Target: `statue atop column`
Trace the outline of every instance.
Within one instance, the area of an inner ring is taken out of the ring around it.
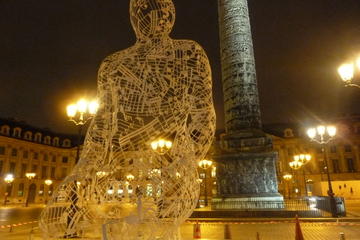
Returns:
[[[40,226],[46,238],[51,239],[78,237],[82,238],[95,237],[99,239],[102,234],[107,235],[107,239],[163,239],[172,240],[178,239],[178,227],[191,214],[197,203],[199,188],[197,169],[197,162],[204,158],[212,142],[215,129],[215,115],[212,98],[212,86],[210,66],[205,52],[196,42],[188,40],[175,40],[168,37],[175,20],[175,9],[172,0],[130,0],[130,18],[138,40],[134,45],[126,49],[115,53],[106,58],[101,65],[98,74],[98,95],[100,107],[88,130],[80,160],[72,172],[59,187],[41,215]]]

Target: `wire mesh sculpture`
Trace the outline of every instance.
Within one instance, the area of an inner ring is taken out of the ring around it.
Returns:
[[[59,187],[41,215],[40,224],[45,239],[59,239],[68,238],[129,240],[138,239],[162,239],[171,240],[180,239],[177,228],[191,214],[197,203],[199,192],[197,162],[204,158],[212,142],[215,128],[215,115],[212,99],[212,87],[210,66],[205,51],[196,43],[189,40],[172,40],[169,35],[175,20],[175,9],[172,0],[130,0],[130,12],[131,22],[137,37],[137,43],[129,48],[109,56],[101,64],[98,75],[98,94],[100,107],[89,127],[80,160],[72,172]]]

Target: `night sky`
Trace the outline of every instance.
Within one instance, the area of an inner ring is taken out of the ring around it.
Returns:
[[[65,113],[65,106],[81,96],[96,96],[96,78],[98,66],[107,55],[130,46],[134,43],[135,37],[129,21],[128,8],[129,0],[0,0],[0,118],[16,118],[38,127],[47,127],[58,132],[74,132],[74,127],[67,120]],[[257,69],[259,90],[263,122],[268,123],[280,122],[285,123],[292,122],[303,124],[316,119],[327,119],[345,114],[358,114],[360,110],[360,89],[344,88],[337,74],[337,66],[360,53],[360,0],[249,0],[250,11]],[[218,119],[218,128],[223,128],[223,116],[219,55],[217,12],[217,0],[174,0],[177,11],[176,23],[172,34],[173,38],[192,39],[200,43],[207,52],[212,65],[214,89],[214,97]]]

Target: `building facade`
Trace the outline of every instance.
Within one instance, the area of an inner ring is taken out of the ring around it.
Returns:
[[[346,199],[360,199],[360,119],[356,117],[339,119],[333,122],[337,129],[337,136],[325,146],[325,155],[318,143],[310,141],[306,134],[306,128],[297,126],[275,125],[267,127],[273,139],[274,147],[279,155],[279,160],[277,166],[279,186],[279,190],[285,197],[290,198],[305,196],[326,196],[328,188],[325,159],[326,155],[333,189],[336,196],[343,197]],[[296,154],[310,154],[312,158],[309,163],[297,170],[290,169],[289,163]],[[292,179],[286,180],[282,177],[287,174],[292,175]]]
[[[274,124],[270,125],[265,125],[264,129],[273,140],[274,149],[278,154],[279,158],[276,164],[276,168],[279,186],[279,192],[286,198],[297,198],[307,196],[327,196],[328,186],[327,177],[324,158],[324,154],[320,145],[310,141],[306,134],[306,127],[289,124]],[[352,199],[360,199],[360,118],[356,117],[347,117],[334,120],[334,124],[337,128],[337,134],[335,138],[326,145],[325,149],[328,160],[328,164],[333,190],[336,196],[343,197],[347,200]],[[215,161],[213,166],[207,170],[199,169],[199,176],[201,180],[201,188],[200,205],[204,205],[206,191],[208,200],[217,195],[216,168]],[[289,163],[293,160],[294,155],[300,154],[310,154],[312,158],[309,163],[297,170],[290,169]],[[220,143],[219,136],[214,142],[212,150],[215,151]],[[287,180],[283,179],[285,175],[291,175],[291,179]],[[208,157],[211,159],[211,152]],[[207,189],[205,190],[205,183]]]
[[[46,203],[59,183],[70,173],[75,164],[76,148],[73,144],[73,137],[52,133],[51,131],[34,128],[24,123],[5,119],[0,119],[0,176],[1,180],[0,195],[0,201],[4,204],[25,204],[26,200],[29,203]],[[14,177],[12,183],[6,183],[5,178],[10,174]],[[35,173],[33,180],[26,177],[26,173]],[[51,180],[46,185],[45,180]]]

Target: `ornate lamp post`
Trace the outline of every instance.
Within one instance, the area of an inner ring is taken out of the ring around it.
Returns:
[[[355,61],[342,64],[338,69],[338,72],[341,78],[345,84],[345,86],[348,86],[360,88],[360,85],[353,83],[354,77],[355,75],[360,74],[360,57],[358,57]]]
[[[326,171],[328,183],[328,192],[327,192],[330,198],[330,202],[332,215],[333,217],[337,217],[337,213],[336,204],[332,187],[331,179],[328,164],[326,148],[327,143],[328,143],[335,137],[337,130],[335,126],[319,126],[316,128],[312,128],[308,129],[307,134],[311,140],[312,141],[319,143],[321,145],[324,158],[324,160]]]
[[[7,203],[7,197],[11,194],[10,190],[11,191],[12,182],[14,181],[14,177],[13,174],[7,174],[4,179],[4,180],[7,184],[6,188],[6,192],[4,194],[4,205],[8,204]]]
[[[72,104],[68,105],[66,109],[69,120],[74,123],[78,127],[78,131],[77,150],[75,162],[77,163],[80,158],[80,152],[81,138],[83,127],[96,113],[98,109],[99,105],[96,100],[90,101],[85,100],[87,99],[80,99],[76,104]],[[70,213],[67,219],[67,224],[68,228],[72,228],[71,224],[73,219],[76,214],[78,208],[76,204],[78,200],[78,196],[77,192],[72,192],[72,194],[70,197],[71,202],[70,207]],[[66,235],[63,237],[68,238],[73,238],[77,237],[77,233],[75,233]],[[74,186],[80,186],[76,181]]]
[[[291,197],[289,187],[289,182],[292,178],[293,176],[294,175],[290,174],[287,173],[283,175],[283,179],[285,180],[287,184],[286,183],[289,200]]]
[[[76,104],[71,104],[67,106],[67,115],[69,119],[69,121],[73,122],[77,127],[78,125],[78,137],[77,146],[76,163],[78,162],[80,155],[80,144],[83,127],[96,113],[98,109],[99,106],[96,100],[94,100],[90,102],[84,99],[80,99]]]
[[[203,169],[204,171],[204,182],[205,198],[205,206],[208,206],[207,185],[207,174],[206,172],[208,168],[212,165],[212,161],[204,159],[199,162],[199,167]]]
[[[293,161],[289,163],[290,168],[291,168],[294,170],[298,170],[300,169],[305,166],[309,161],[310,163],[311,158],[312,158],[310,154],[298,154],[300,155],[296,155],[293,157]],[[306,181],[305,171],[304,168],[303,168],[304,184],[305,195],[307,196],[307,192]]]
[[[164,139],[159,138],[161,139],[156,140],[152,142],[151,143],[151,147],[153,151],[161,155],[163,155],[168,152],[171,148],[172,146],[172,142]]]
[[[31,180],[35,178],[36,174],[37,173],[30,172],[32,173],[26,173],[25,175],[28,180],[28,186],[26,198],[25,205],[25,207],[28,207],[30,192],[30,190]]]
[[[44,182],[48,187],[48,188],[52,185],[53,181],[49,179],[45,180]],[[48,199],[50,194],[50,190],[48,189],[46,200],[46,204],[48,201]]]

